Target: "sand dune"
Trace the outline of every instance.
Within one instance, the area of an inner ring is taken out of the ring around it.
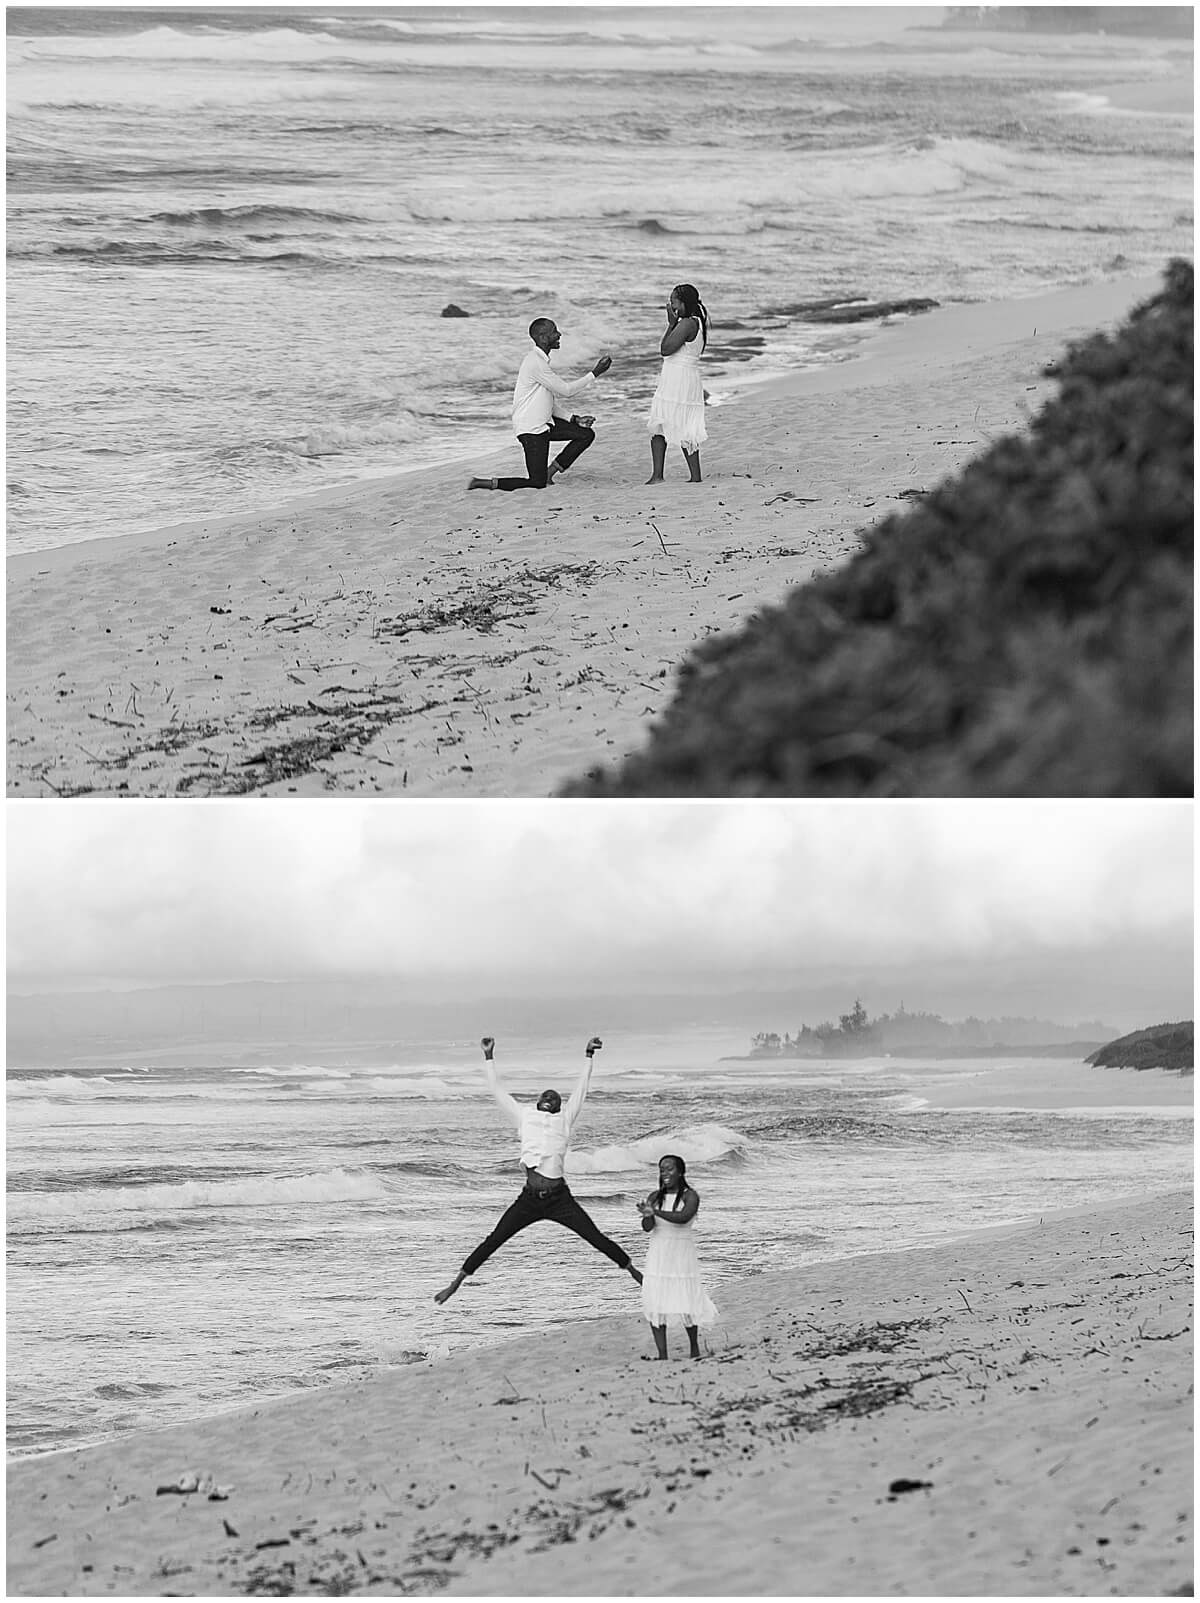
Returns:
[[[719,1286],[725,1321],[708,1338],[704,1361],[640,1362],[650,1343],[631,1288],[628,1313],[173,1429],[9,1466],[9,1594],[229,1595],[256,1592],[494,1595],[1181,1595],[1191,1580],[1192,1213],[1190,1193],[1131,1204],[1044,1217],[942,1247],[859,1258]],[[202,1482],[195,1492],[171,1490],[186,1475]]]
[[[1154,280],[1125,280],[996,305],[945,308],[880,331],[859,361],[755,388],[713,411],[702,486],[686,485],[680,461],[665,485],[647,488],[648,454],[642,419],[605,415],[601,380],[597,446],[545,493],[467,493],[467,476],[515,470],[518,449],[301,501],[268,517],[230,519],[12,558],[8,562],[9,795],[281,795],[546,796],[590,766],[633,749],[670,696],[674,669],[692,642],[782,598],[789,587],[844,560],[863,528],[955,471],[997,435],[1019,429],[1050,391],[1040,371],[1070,337],[1115,324],[1159,287]]]

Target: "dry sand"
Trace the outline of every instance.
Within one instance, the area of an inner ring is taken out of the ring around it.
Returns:
[[[680,459],[663,487],[644,486],[650,463],[642,419],[608,413],[598,386],[598,443],[563,480],[544,493],[467,493],[467,477],[516,470],[519,449],[309,499],[267,516],[220,520],[8,560],[8,784],[11,797],[74,795],[395,794],[446,797],[546,796],[594,763],[612,761],[642,743],[649,723],[672,696],[674,668],[697,638],[729,627],[856,549],[857,532],[946,478],[997,436],[1021,428],[1054,388],[1040,373],[1069,338],[1114,325],[1161,283],[1125,280],[995,305],[947,308],[883,330],[855,362],[748,390],[711,414],[703,485],[688,486]]]
[[[513,1595],[1181,1595],[1191,1582],[1192,1195],[1177,1193],[983,1232],[946,1247],[861,1257],[719,1287],[727,1320],[707,1337],[704,1361],[639,1362],[650,1343],[630,1285],[627,1313],[202,1422],[9,1466],[9,1595],[314,1593]],[[213,1478],[225,1497],[162,1491],[189,1473]]]

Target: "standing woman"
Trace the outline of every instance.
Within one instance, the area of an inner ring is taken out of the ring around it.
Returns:
[[[698,1193],[686,1182],[685,1161],[677,1155],[664,1155],[659,1162],[659,1188],[638,1204],[643,1229],[651,1234],[643,1274],[642,1298],[644,1314],[651,1326],[658,1359],[667,1359],[667,1322],[681,1322],[688,1334],[691,1358],[700,1359],[698,1325],[715,1323],[719,1313],[705,1290],[701,1276],[693,1223],[700,1201]]]
[[[694,285],[680,284],[672,290],[667,306],[668,328],[659,345],[663,358],[661,374],[652,402],[648,422],[652,455],[652,475],[648,483],[662,482],[667,443],[680,446],[688,466],[691,483],[701,482],[700,447],[707,437],[704,419],[704,394],[700,373],[700,356],[707,343],[708,314]]]

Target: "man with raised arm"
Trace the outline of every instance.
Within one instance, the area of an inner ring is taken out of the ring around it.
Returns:
[[[613,365],[611,356],[603,354],[586,375],[569,381],[550,366],[550,353],[560,347],[560,332],[552,318],[539,317],[530,324],[528,333],[535,347],[522,360],[515,386],[512,407],[513,427],[524,452],[527,470],[524,477],[471,478],[467,488],[510,491],[528,488],[546,488],[558,474],[565,472],[594,441],[594,414],[568,414],[564,403],[586,390]],[[552,441],[567,441],[552,461],[548,455]]]
[[[565,1107],[557,1090],[544,1090],[534,1107],[523,1106],[500,1085],[493,1062],[494,1038],[487,1036],[481,1040],[489,1089],[505,1117],[514,1125],[520,1136],[522,1164],[526,1177],[522,1191],[501,1217],[491,1234],[472,1251],[450,1284],[435,1295],[434,1301],[443,1305],[499,1247],[529,1225],[545,1219],[570,1229],[641,1283],[642,1277],[622,1248],[602,1234],[588,1214],[573,1197],[564,1178],[564,1164],[572,1130],[588,1093],[595,1052],[603,1045],[596,1036],[586,1043],[586,1066]]]

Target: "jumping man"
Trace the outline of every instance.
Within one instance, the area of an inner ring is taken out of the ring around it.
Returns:
[[[472,1251],[450,1284],[435,1295],[434,1301],[443,1305],[457,1291],[465,1278],[474,1274],[495,1251],[525,1227],[545,1219],[572,1230],[641,1284],[642,1277],[624,1250],[604,1235],[570,1192],[564,1177],[564,1163],[572,1131],[588,1092],[594,1055],[603,1043],[595,1036],[586,1043],[586,1066],[565,1108],[557,1090],[544,1090],[534,1107],[524,1107],[500,1086],[493,1062],[494,1038],[486,1036],[482,1040],[488,1086],[501,1111],[520,1133],[522,1165],[527,1176],[522,1191],[501,1217],[491,1234]]]

